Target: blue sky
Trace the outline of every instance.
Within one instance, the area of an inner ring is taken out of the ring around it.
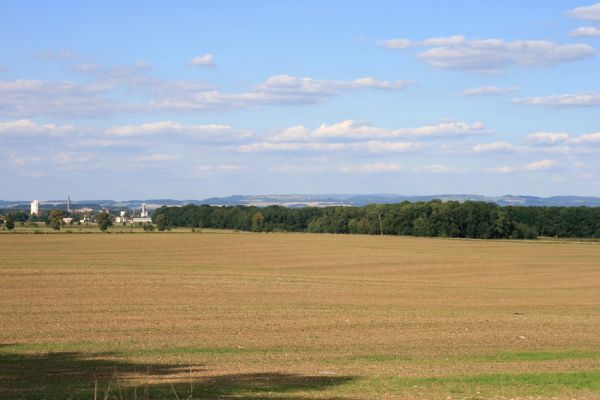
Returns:
[[[0,22],[0,199],[100,198],[199,198],[236,194],[303,193],[375,193],[426,194],[447,193],[557,195],[600,195],[600,60],[600,3],[573,1],[527,1],[479,2],[475,1],[363,2],[336,1],[270,2],[99,2],[95,3],[4,1]]]

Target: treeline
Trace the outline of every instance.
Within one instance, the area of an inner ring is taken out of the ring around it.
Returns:
[[[152,221],[165,220],[168,227],[186,227],[231,229],[249,231],[277,231],[302,232],[377,234],[490,239],[535,239],[538,235],[557,237],[600,237],[600,208],[576,207],[504,207],[484,202],[443,202],[435,200],[430,202],[368,205],[363,207],[329,207],[321,208],[309,207],[292,209],[279,206],[271,206],[262,208],[247,206],[233,206],[221,207],[205,205],[188,205],[181,207],[161,207],[154,212]]]

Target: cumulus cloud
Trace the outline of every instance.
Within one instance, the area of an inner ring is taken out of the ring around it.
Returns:
[[[96,156],[92,153],[70,152],[65,152],[54,155],[52,158],[56,163],[61,164],[83,164],[88,163],[95,160]]]
[[[403,49],[411,47],[412,43],[410,39],[402,38],[394,38],[396,39],[391,39],[379,42],[379,46],[384,47],[390,49]]]
[[[300,165],[284,164],[282,165],[276,165],[269,168],[269,172],[282,173],[291,173],[295,174],[314,173],[322,173],[329,168],[325,165],[321,164],[317,165],[313,164],[309,165],[304,164]]]
[[[497,141],[497,142],[481,144],[474,145],[472,149],[475,153],[498,152],[514,151],[518,149],[516,145],[503,141]]]
[[[569,134],[564,132],[545,132],[537,132],[528,134],[526,138],[528,142],[535,144],[546,145],[553,145],[559,143],[564,142],[569,139]]]
[[[402,90],[415,83],[409,80],[391,81],[387,81],[371,77],[365,77],[367,78],[362,78],[352,81],[350,86],[351,88],[355,87],[358,88],[362,87],[367,88],[389,90]]]
[[[581,27],[576,29],[569,33],[569,37],[596,37],[600,36],[600,29],[599,29],[595,27]]]
[[[70,81],[49,81],[20,79],[11,81],[0,81],[0,115],[16,117],[29,117],[43,115],[47,116],[73,118],[82,117],[105,117],[117,112],[133,111],[137,108],[135,105],[125,104],[102,95],[104,95],[114,87],[101,83],[94,83],[86,84]]]
[[[241,145],[237,147],[238,152],[249,153],[275,151],[339,151],[343,150],[362,151],[367,151],[373,153],[405,153],[415,151],[424,147],[421,143],[415,142],[398,142],[376,141],[363,141],[359,142],[330,143],[316,142],[261,142]]]
[[[78,62],[69,66],[74,70],[90,78],[91,82],[63,81],[47,81],[31,79],[0,81],[0,116],[23,117],[39,116],[69,118],[89,118],[108,117],[118,113],[189,112],[206,111],[222,111],[269,106],[318,104],[348,92],[369,89],[395,91],[403,90],[416,83],[410,80],[389,81],[373,77],[364,77],[352,80],[339,80],[303,78],[286,75],[274,75],[245,91],[225,92],[206,82],[195,80],[176,80],[156,78],[149,75],[153,67],[145,62],[123,65],[107,66],[86,62]],[[124,90],[136,95],[122,100]],[[195,63],[208,62],[206,56]]]
[[[402,171],[404,167],[400,164],[396,163],[380,162],[375,163],[365,164],[358,166],[343,166],[339,169],[344,172],[350,172],[371,173],[394,172]]]
[[[221,174],[237,172],[246,170],[247,168],[246,166],[234,164],[212,164],[208,165],[201,165],[196,168],[197,172],[208,175],[211,174]]]
[[[596,3],[589,6],[579,7],[574,9],[569,12],[569,15],[575,18],[585,20],[600,22],[600,3]]]
[[[595,132],[593,133],[585,134],[575,138],[569,140],[569,143],[572,144],[578,145],[583,144],[600,144],[600,132]]]
[[[421,47],[426,49],[418,53],[417,57],[423,60],[433,67],[439,69],[455,69],[483,73],[499,73],[510,67],[523,67],[527,68],[546,67],[582,59],[594,56],[596,52],[591,46],[584,44],[562,44],[545,40],[529,40],[507,41],[500,39],[470,39],[456,34],[455,36],[431,38],[415,43],[411,42],[413,46]],[[392,48],[407,48],[401,46],[393,47],[393,41],[384,42],[385,47]],[[402,41],[398,44],[408,43]]]
[[[541,106],[564,107],[595,107],[600,106],[600,93],[576,93],[572,94],[567,94],[532,97],[515,98],[510,101],[514,104],[535,105]]]
[[[525,171],[541,171],[550,169],[554,167],[557,163],[555,160],[543,159],[545,160],[541,160],[533,162],[529,164],[528,164],[522,168]]]
[[[4,135],[25,136],[38,135],[61,136],[77,133],[83,130],[72,125],[39,124],[33,121],[26,119],[21,119],[19,120],[0,122],[0,136]]]
[[[510,87],[486,86],[482,87],[476,87],[467,89],[462,92],[461,95],[466,97],[471,96],[501,95],[503,94],[512,93],[518,91],[518,88],[514,86]]]
[[[236,93],[227,93],[216,90],[190,91],[179,91],[175,96],[164,93],[163,97],[149,102],[150,109],[164,111],[188,111],[222,110],[257,107],[271,105],[298,105],[322,103],[331,98],[344,92],[362,89],[397,90],[404,90],[415,82],[408,80],[388,81],[370,77],[356,79],[352,81],[324,80],[305,77],[301,78],[287,75],[276,75],[255,86],[252,90]]]
[[[249,137],[253,134],[249,131],[241,131],[233,129],[231,126],[214,124],[204,125],[189,125],[183,124],[173,121],[161,121],[157,122],[147,123],[136,125],[115,126],[108,129],[106,133],[112,136],[129,137],[136,136],[171,135],[178,134],[200,139],[222,140],[241,139]]]
[[[359,122],[352,120],[345,120],[338,123],[330,124],[323,124],[314,129],[309,129],[301,125],[291,127],[283,130],[273,136],[273,140],[278,141],[323,140],[374,139],[405,138],[426,138],[457,137],[476,136],[490,133],[482,122],[478,122],[471,123],[456,121],[446,121],[415,128],[411,128],[389,129],[376,127],[370,124]]]
[[[211,54],[203,54],[205,55],[200,55],[193,58],[189,61],[189,65],[193,66],[206,67],[211,67],[215,66],[215,57]]]
[[[435,174],[458,173],[464,173],[465,171],[461,169],[453,167],[440,164],[434,164],[432,165],[413,168],[417,172],[421,172]]]
[[[499,174],[507,174],[511,173],[515,171],[515,168],[507,166],[503,166],[499,167],[489,168],[485,170],[486,173]]]
[[[147,155],[144,155],[133,158],[135,162],[140,162],[144,163],[149,162],[162,162],[175,160],[179,159],[179,156],[174,155],[170,154],[151,154]]]
[[[516,167],[508,166],[504,166],[489,168],[484,170],[484,172],[492,174],[509,174],[518,172],[522,171],[527,172],[532,172],[548,170],[554,168],[557,164],[556,160],[545,159],[532,162],[523,166]]]

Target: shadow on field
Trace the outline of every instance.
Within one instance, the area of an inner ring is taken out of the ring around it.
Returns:
[[[268,373],[256,373],[207,376],[204,367],[196,365],[188,366],[177,364],[156,364],[146,365],[127,362],[112,358],[110,353],[91,354],[72,352],[59,352],[43,354],[22,354],[3,351],[0,343],[0,398],[5,400],[80,399],[94,399],[96,394],[99,400],[192,399],[230,398],[241,399],[277,399],[297,400],[311,397],[311,393],[321,399],[325,398],[317,392],[350,382],[355,378],[348,376],[312,376],[292,374]]]

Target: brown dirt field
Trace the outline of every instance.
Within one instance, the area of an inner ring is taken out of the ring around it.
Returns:
[[[110,380],[114,394],[117,386],[131,399],[133,387],[149,389],[150,398],[176,398],[169,383],[186,399],[192,386],[196,398],[499,398],[508,397],[600,398],[600,243],[491,241],[313,234],[210,233],[0,235],[0,399],[91,398],[96,379],[103,391]]]

